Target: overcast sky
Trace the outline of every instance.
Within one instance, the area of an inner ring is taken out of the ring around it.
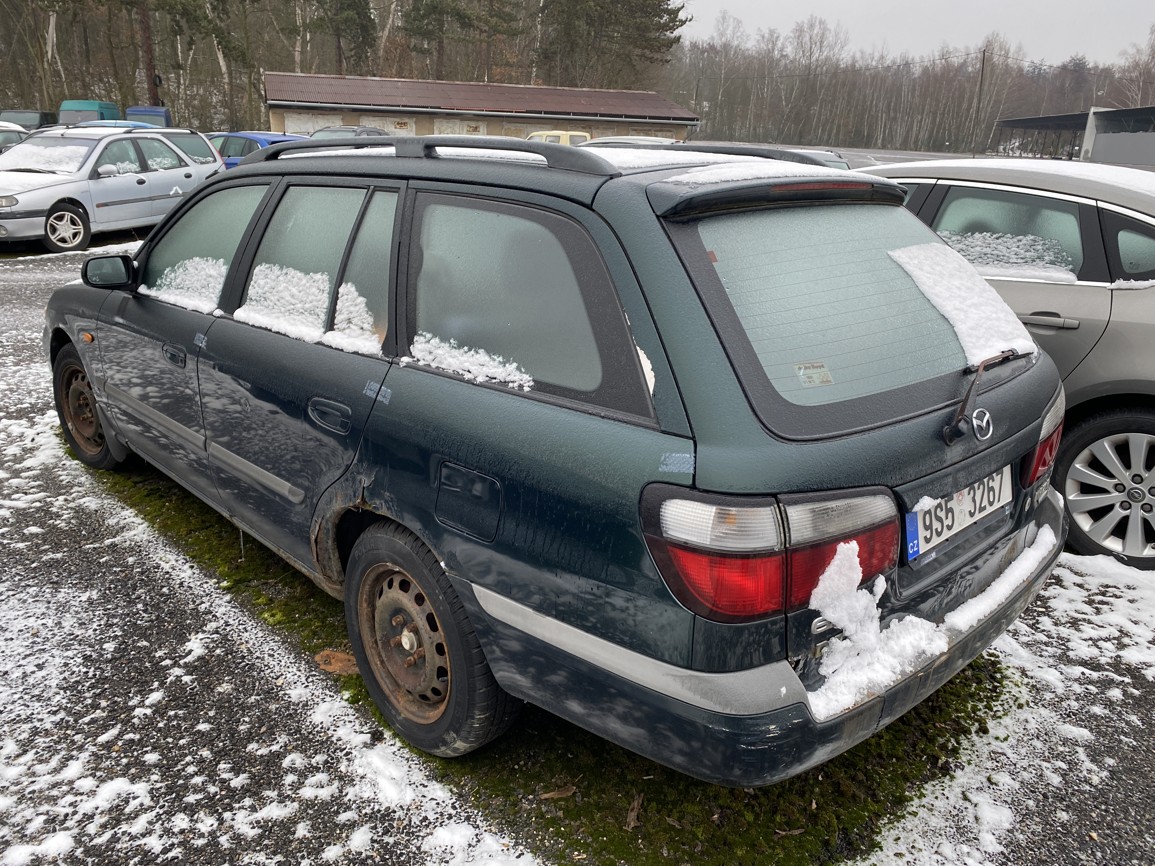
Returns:
[[[1096,64],[1118,63],[1132,43],[1146,43],[1150,27],[1155,21],[1155,4],[1148,0],[1096,0],[1092,2],[1020,0],[924,0],[918,4],[909,0],[829,0],[808,9],[806,4],[773,2],[769,0],[684,0],[687,12],[696,19],[681,32],[685,38],[707,38],[713,33],[719,13],[725,10],[741,21],[751,40],[759,30],[774,29],[787,35],[795,23],[813,14],[833,25],[841,24],[848,34],[850,51],[883,48],[892,56],[906,51],[916,56],[931,53],[944,45],[954,48],[977,47],[992,31],[1001,34],[1011,46],[1022,45],[1024,59],[1057,64],[1078,53]]]

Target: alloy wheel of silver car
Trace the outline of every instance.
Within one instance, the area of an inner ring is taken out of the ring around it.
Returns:
[[[1133,564],[1149,567],[1155,566],[1155,433],[1134,431],[1105,434],[1084,444],[1069,459],[1062,485],[1073,528],[1103,550],[1081,550],[1085,552],[1104,552],[1120,556]]]
[[[70,205],[58,204],[48,214],[45,224],[45,244],[51,251],[60,252],[86,249],[90,235],[88,222],[82,210]]]

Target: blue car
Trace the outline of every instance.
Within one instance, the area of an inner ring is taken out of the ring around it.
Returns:
[[[275,143],[305,139],[305,136],[261,131],[241,131],[239,132],[215,132],[208,135],[210,141],[224,159],[226,169],[234,168],[246,155]]]

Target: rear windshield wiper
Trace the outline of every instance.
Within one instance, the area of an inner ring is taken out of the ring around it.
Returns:
[[[1014,350],[1008,350],[984,360],[973,368],[974,377],[952,421],[943,428],[943,436],[945,443],[949,446],[964,436],[967,431],[974,423],[971,419],[972,407],[977,390],[977,386],[983,374],[987,369],[1017,358],[1023,357],[1027,354]]]

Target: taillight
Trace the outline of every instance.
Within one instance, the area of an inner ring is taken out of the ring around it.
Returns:
[[[1035,448],[1023,461],[1021,480],[1024,488],[1029,488],[1048,473],[1054,464],[1058,452],[1063,426],[1065,411],[1065,396],[1061,387],[1059,393],[1045,415],[1039,441]]]
[[[673,594],[689,609],[705,618],[725,622],[748,621],[807,607],[812,592],[842,543],[857,541],[864,582],[895,569],[898,560],[899,530],[897,510],[891,495],[880,493],[816,500],[794,496],[756,503],[731,497],[680,498],[687,492],[655,487],[648,489],[643,505],[649,547],[663,577]]]

